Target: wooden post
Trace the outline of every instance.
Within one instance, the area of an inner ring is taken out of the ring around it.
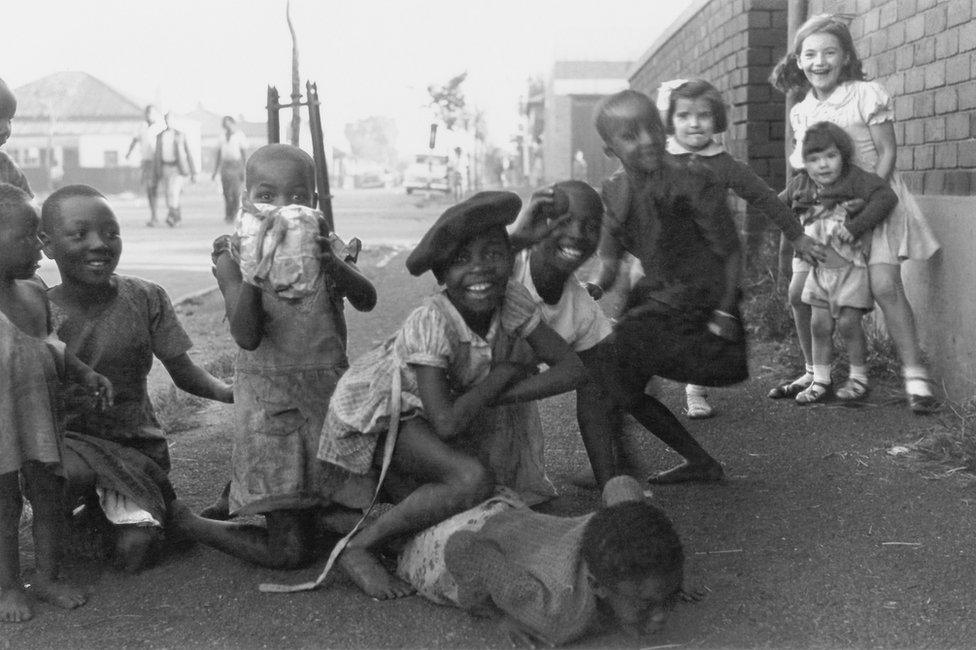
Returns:
[[[267,102],[266,106],[267,112],[267,139],[269,144],[279,143],[280,139],[279,110],[280,108],[278,90],[273,86],[268,86],[267,91]]]
[[[320,111],[320,102],[317,91],[317,84],[306,82],[306,94],[309,113],[309,122],[316,172],[318,200],[318,207],[325,219],[330,232],[334,231],[334,219],[332,209],[331,194],[324,140]]]

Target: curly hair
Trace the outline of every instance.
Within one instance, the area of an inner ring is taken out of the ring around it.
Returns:
[[[642,579],[652,575],[661,575],[683,570],[684,556],[681,542],[669,519],[660,509],[645,501],[627,501],[599,509],[586,525],[583,534],[581,552],[594,579],[600,584],[611,585],[625,580]]]
[[[721,94],[711,83],[702,79],[692,79],[671,90],[669,100],[665,126],[668,134],[674,134],[673,121],[677,100],[682,99],[695,100],[701,98],[708,102],[714,117],[714,132],[719,133],[726,131],[728,127],[727,109]]]
[[[822,33],[832,35],[837,39],[849,59],[841,70],[839,82],[865,80],[861,62],[858,57],[852,36],[846,23],[837,15],[822,14],[812,17],[800,26],[794,39],[792,51],[785,56],[775,66],[769,78],[769,83],[786,95],[799,99],[811,88],[805,75],[798,65],[798,59],[804,40],[812,35]]]
[[[0,226],[6,224],[8,219],[26,206],[33,210],[32,197],[21,188],[8,183],[0,183]]]
[[[602,200],[598,192],[586,182],[579,180],[568,180],[558,182],[553,185],[554,189],[563,191],[566,195],[588,214],[602,215],[604,209]]]
[[[104,195],[93,187],[83,184],[70,184],[62,187],[53,192],[42,204],[41,215],[42,231],[51,232],[62,221],[62,204],[66,199],[74,197],[85,197],[106,199]]]
[[[659,132],[664,132],[664,128],[657,110],[650,98],[639,92],[631,89],[627,89],[604,98],[596,106],[594,116],[594,125],[599,135],[605,142],[609,142],[612,136],[613,124],[619,118],[626,108],[635,108],[650,121],[649,127]]]
[[[844,170],[848,170],[854,155],[854,144],[850,137],[843,128],[831,122],[821,121],[810,126],[805,133],[801,150],[804,157],[814,153],[825,151],[835,145],[841,155]]]

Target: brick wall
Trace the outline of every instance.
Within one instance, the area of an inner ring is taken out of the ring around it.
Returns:
[[[897,166],[914,193],[930,195],[967,195],[976,193],[976,19],[975,0],[810,0],[808,13],[848,13],[854,15],[850,28],[867,76],[882,83],[894,98],[898,152]]]

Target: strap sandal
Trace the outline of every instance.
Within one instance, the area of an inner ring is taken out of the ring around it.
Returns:
[[[828,397],[830,392],[831,384],[814,381],[811,385],[796,395],[795,400],[799,405],[806,405],[825,401]]]
[[[810,385],[793,380],[779,385],[770,390],[766,397],[773,399],[782,399],[786,398],[793,399]]]
[[[706,400],[705,395],[687,395],[687,415],[689,419],[706,419],[714,416],[715,412],[712,406]]]
[[[838,399],[845,401],[852,401],[861,399],[868,395],[870,388],[866,382],[856,378],[848,378],[842,386],[837,390],[835,394]]]
[[[909,407],[912,412],[917,415],[925,415],[930,414],[938,410],[940,406],[940,401],[932,394],[926,395],[907,393]],[[934,387],[934,382],[930,379],[925,377],[905,377],[906,382],[907,380],[923,381]]]

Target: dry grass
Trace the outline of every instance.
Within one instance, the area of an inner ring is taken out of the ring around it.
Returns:
[[[929,430],[916,442],[908,446],[911,451],[910,459],[919,464],[921,469],[941,475],[949,475],[961,473],[968,475],[976,475],[976,397],[964,403],[947,401],[936,425]]]
[[[196,422],[194,415],[207,401],[189,394],[171,385],[165,388],[152,396],[152,400],[155,413],[162,429],[169,434],[173,434],[188,430],[194,427]]]

